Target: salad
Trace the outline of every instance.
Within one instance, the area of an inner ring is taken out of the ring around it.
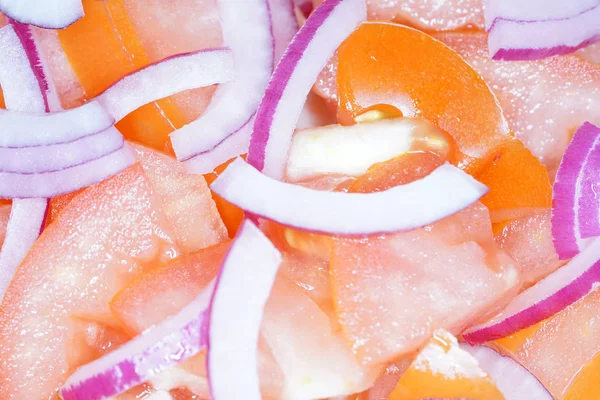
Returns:
[[[600,46],[600,1],[432,0],[0,0],[0,371],[0,399],[125,400],[258,399],[405,400],[438,399],[521,400],[583,400],[600,398],[600,167]]]

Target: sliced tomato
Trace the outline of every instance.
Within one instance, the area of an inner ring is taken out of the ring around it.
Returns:
[[[126,286],[111,300],[110,305],[111,310],[122,323],[130,334],[135,335],[162,321],[180,310],[197,296],[202,290],[217,274],[222,261],[229,247],[229,243],[224,243],[215,246],[209,247],[175,260],[169,264],[143,275]]]
[[[70,318],[79,317],[110,327],[118,327],[119,323],[113,316],[107,304],[117,291],[143,272],[165,262],[178,251],[168,222],[162,213],[160,204],[153,196],[150,184],[140,165],[137,164],[110,179],[88,188],[65,208],[56,221],[48,226],[24,259],[6,294],[0,310],[0,359],[4,360],[0,367],[0,390],[6,398],[23,399],[47,399],[64,381],[72,365],[68,364],[65,344],[68,343]],[[70,348],[71,354],[78,349]]]
[[[477,205],[428,227],[399,234],[359,239],[335,239],[331,262],[331,274],[334,303],[343,331],[363,363],[380,363],[389,362],[413,351],[427,340],[435,329],[442,327],[457,334],[471,322],[501,307],[518,289],[519,280],[517,270],[508,256],[493,245],[489,215],[482,206]]]
[[[279,276],[273,288],[265,309],[262,328],[262,334],[274,357],[281,368],[284,377],[282,398],[319,398],[359,392],[370,387],[383,368],[375,366],[367,367],[360,364],[340,333],[333,331],[328,316],[305,294],[294,284],[282,276]]]
[[[458,52],[485,80],[495,93],[513,132],[548,169],[553,177],[564,152],[575,130],[584,122],[588,121],[600,125],[600,117],[596,111],[600,105],[600,67],[584,61],[573,55],[547,58],[539,61],[492,61],[488,54],[487,35],[483,33],[449,33],[434,35]]]
[[[426,398],[458,398],[496,400],[504,400],[504,397],[494,383],[491,377],[479,367],[477,360],[459,347],[457,339],[447,332],[442,330],[437,330],[433,337],[419,353],[414,361],[402,376],[394,389],[388,398],[390,400],[420,400]]]
[[[227,230],[221,218],[204,177],[187,173],[183,165],[171,157],[141,146],[132,145],[140,162],[163,206],[163,212],[170,222],[181,250],[185,252],[193,252],[228,239]]]
[[[58,76],[53,77],[64,106],[72,106],[86,99],[90,99],[98,95],[123,76],[170,55],[220,45],[221,39],[219,20],[214,17],[217,9],[214,1],[200,1],[170,2],[115,0],[106,1],[84,0],[85,16],[74,24],[58,32],[58,38],[67,58],[55,56],[49,58],[52,64],[50,70]],[[137,141],[157,149],[170,151],[169,133],[195,118],[203,111],[211,97],[214,89],[208,88],[192,91],[148,104],[133,112],[116,125],[128,139]],[[46,34],[44,53],[52,55],[60,51],[55,40]],[[83,90],[69,89],[73,85],[72,72]]]
[[[594,399],[598,392],[597,377],[600,373],[600,363],[597,356],[600,352],[600,317],[598,311],[600,307],[600,290],[596,289],[591,293],[552,317],[532,327],[517,333],[508,338],[495,342],[538,378],[543,385],[558,399],[578,400],[583,399]]]
[[[497,243],[518,263],[525,288],[537,282],[564,264],[559,259],[553,244],[551,226],[550,209],[545,209],[537,212],[532,215],[513,220],[506,226],[496,238]]]

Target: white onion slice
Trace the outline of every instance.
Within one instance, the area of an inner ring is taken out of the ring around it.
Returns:
[[[565,19],[580,14],[600,5],[600,0],[530,0],[526,1],[518,0],[484,0],[484,13],[486,30],[489,30],[497,20],[506,20],[526,22],[529,21],[541,21]]]
[[[96,134],[107,129],[113,125],[114,120],[97,101],[93,101],[73,109],[53,113],[37,114],[0,110],[0,128],[3,132],[0,136],[0,147],[14,148],[51,145],[73,142],[87,136]]]
[[[0,303],[19,265],[43,229],[49,203],[47,199],[16,199],[13,202],[7,227],[6,234],[0,253]]]
[[[310,16],[294,38],[274,72],[257,112],[248,155],[248,162],[269,176],[279,179],[283,177],[286,159],[292,136],[308,94],[322,69],[342,42],[366,17],[366,6],[364,0],[325,0]]]
[[[252,222],[245,220],[242,224],[220,270],[208,313],[207,342],[207,370],[212,398],[216,400],[244,399],[249,400],[261,400],[257,363],[258,359],[258,342],[263,311],[275,279],[281,260],[281,254]],[[232,377],[236,378],[232,385]]]
[[[572,16],[560,19],[538,20],[529,21],[497,19],[489,29],[488,45],[490,54],[494,60],[528,60],[539,59],[555,55],[567,54],[600,40],[600,3],[583,12]],[[570,2],[560,0],[552,0],[547,8],[561,6]]]
[[[534,375],[518,363],[512,359],[499,353],[491,348],[483,346],[471,346],[464,343],[460,343],[460,348],[473,356],[477,360],[480,367],[491,376],[499,390],[502,392],[506,400],[553,400],[550,394]]]
[[[216,48],[173,56],[139,70],[121,79],[96,98],[115,120],[120,120],[128,114],[140,107],[153,101],[190,89],[199,88],[231,81],[234,77],[234,62],[231,51],[225,48]]]
[[[17,148],[0,148],[0,171],[27,174],[52,172],[82,164],[100,158],[121,148],[124,144],[124,137],[115,129],[111,128],[99,133],[65,144]]]
[[[176,314],[132,339],[115,350],[77,369],[69,378],[60,390],[63,400],[98,400],[117,395],[139,384],[144,382],[177,364],[199,353],[206,343],[204,329],[206,314],[206,310],[213,292],[214,284],[213,280],[202,292],[198,297]]]
[[[29,63],[27,55],[11,24],[0,29],[0,80],[7,108],[11,110],[26,112],[44,112],[46,108],[46,103],[43,91]],[[13,201],[5,238],[0,251],[0,301],[1,301],[19,265],[43,229],[48,205],[48,199],[15,199]]]
[[[124,145],[120,149],[95,160],[60,170],[46,173],[30,174],[24,174],[5,172],[0,171],[0,198],[19,198],[52,197],[71,192],[96,183],[115,175],[136,162],[136,157],[128,146]]]
[[[588,294],[600,284],[600,238],[596,238],[581,252],[568,263],[534,285],[517,295],[503,311],[485,323],[470,328],[463,333],[463,339],[472,344],[478,344],[504,337],[533,325],[555,314]]]
[[[254,115],[243,127],[216,146],[210,151],[199,154],[192,158],[184,162],[187,171],[196,174],[205,174],[211,172],[218,166],[229,160],[247,152],[251,133],[254,123]],[[280,59],[297,30],[297,24],[293,14],[292,6],[290,0],[269,0],[269,5],[271,16],[272,29],[275,43],[275,63]]]
[[[274,42],[271,30],[270,14],[267,0],[218,0],[225,45],[231,49],[235,66],[235,78],[232,82],[218,86],[206,111],[196,120],[171,134],[172,145],[179,160],[187,160],[198,154],[210,151],[241,129],[251,118],[256,111],[266,86],[273,67]]]
[[[226,200],[252,214],[267,218],[282,224],[304,230],[342,235],[367,235],[379,233],[406,231],[429,224],[455,213],[469,206],[485,194],[488,189],[470,176],[450,164],[443,165],[426,177],[408,184],[395,187],[385,191],[373,193],[352,193],[320,191],[275,180],[261,173],[241,159],[237,159],[212,183],[211,189]]]
[[[598,218],[598,201],[593,191],[593,187],[599,176],[593,173],[598,170],[598,166],[588,162],[593,149],[600,140],[600,128],[586,122],[577,130],[565,152],[559,166],[553,188],[552,215],[551,219],[552,225],[552,234],[554,246],[561,260],[569,259],[578,254],[585,245],[580,232],[580,216],[596,213],[596,219],[587,221],[590,224],[595,225],[595,229],[600,229],[600,222]],[[584,198],[583,185],[587,187]],[[586,183],[583,179],[587,174]]]
[[[56,29],[64,28],[70,25],[84,16],[82,0],[0,0],[0,11],[9,17],[22,23],[38,26],[43,28]]]

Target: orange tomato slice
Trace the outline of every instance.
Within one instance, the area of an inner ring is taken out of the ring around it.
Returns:
[[[83,18],[67,28],[58,32],[61,45],[67,56],[68,60],[85,92],[88,99],[97,96],[122,77],[147,65],[150,61],[130,21],[122,0],[110,0],[104,1],[88,0],[83,2],[85,14]],[[126,117],[116,125],[127,138],[160,150],[172,151],[168,135],[174,130],[184,125],[187,121],[179,109],[168,99],[161,99],[140,108]]]
[[[448,332],[438,329],[431,340],[421,351],[415,360],[403,375],[390,395],[387,400],[418,400],[426,398],[464,398],[484,400],[504,400],[504,397],[494,383],[491,377],[478,366],[477,360],[459,348],[457,340]]]

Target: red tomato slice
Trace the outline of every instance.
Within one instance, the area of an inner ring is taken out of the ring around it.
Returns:
[[[11,210],[12,206],[11,204],[0,204],[0,250],[1,248],[5,238],[7,228]]]
[[[364,363],[383,363],[392,361],[414,350],[430,337],[434,330],[441,327],[456,333],[478,318],[499,308],[518,290],[518,273],[508,256],[496,248],[493,242],[489,216],[485,209],[476,205],[434,225],[410,232],[364,239],[335,239],[331,262],[331,274],[334,303],[343,331],[352,344],[355,352]]]
[[[434,36],[458,52],[485,80],[495,93],[513,132],[548,169],[552,177],[575,130],[584,122],[588,121],[600,125],[600,117],[596,111],[600,105],[600,68],[573,55],[547,58],[539,61],[513,61],[507,62],[491,60],[488,53],[487,35],[483,33],[447,33]]]
[[[110,302],[110,307],[115,316],[120,320],[131,335],[136,335],[176,313],[195,298],[210,281],[217,275],[221,262],[229,247],[229,243],[227,242],[198,251],[173,261],[169,264],[143,275],[121,290]]]
[[[47,227],[30,251],[21,265],[5,296],[0,313],[0,359],[4,360],[0,367],[0,390],[6,398],[23,399],[48,399],[67,377],[68,372],[73,366],[68,364],[66,347],[70,334],[69,323],[71,317],[80,317],[111,327],[119,327],[107,304],[118,290],[144,271],[166,261],[178,252],[168,222],[162,213],[160,205],[153,196],[150,184],[140,165],[136,164],[113,178],[90,187],[74,199],[55,222]]]

